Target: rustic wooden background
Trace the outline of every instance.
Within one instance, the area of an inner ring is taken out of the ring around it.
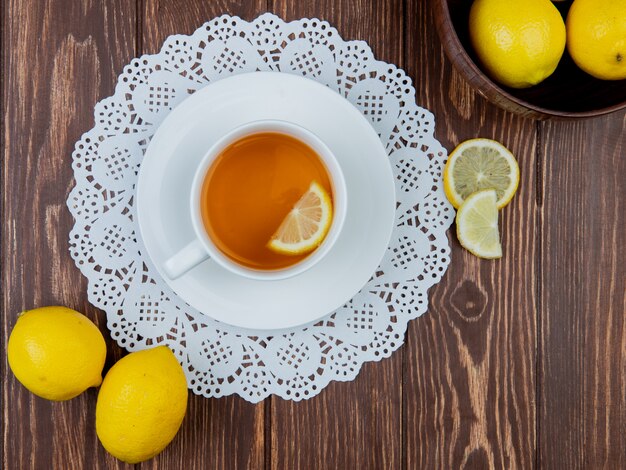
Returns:
[[[188,413],[178,437],[160,456],[136,468],[425,469],[483,468],[626,469],[626,300],[626,113],[580,122],[537,122],[516,117],[491,105],[470,89],[445,58],[436,35],[428,0],[185,0],[2,0],[2,362],[2,468],[7,469],[94,469],[127,467],[108,455],[99,444],[94,429],[96,389],[66,403],[50,403],[28,393],[9,372],[3,351],[17,312],[38,306],[61,303],[84,312],[105,330],[105,316],[86,302],[86,283],[68,254],[68,232],[73,222],[64,202],[73,185],[70,155],[75,141],[93,125],[93,105],[113,92],[117,75],[134,56],[158,51],[164,39],[172,33],[190,33],[208,19],[226,12],[250,19],[269,9],[286,19],[316,16],[330,21],[345,38],[368,40],[377,57],[405,68],[414,80],[418,102],[437,116],[437,137],[449,150],[466,138],[480,136],[498,139],[511,148],[521,163],[522,179],[517,197],[503,213],[504,258],[498,262],[481,261],[462,250],[451,234],[452,261],[444,280],[431,291],[431,311],[409,325],[405,346],[383,362],[365,365],[355,382],[332,384],[317,397],[299,404],[273,398],[254,406],[237,397],[217,399],[190,397]],[[110,340],[108,365],[125,353]]]

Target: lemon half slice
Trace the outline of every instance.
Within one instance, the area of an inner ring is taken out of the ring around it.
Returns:
[[[502,252],[498,227],[497,192],[491,189],[476,192],[468,197],[458,210],[456,218],[457,236],[461,245],[473,254],[479,257],[489,259],[502,258]]]
[[[506,206],[512,199],[517,189],[519,182],[519,169],[516,159],[508,149],[498,142],[483,138],[469,140],[462,143],[450,154],[449,159],[444,170],[444,189],[447,197],[454,207],[458,209],[462,205],[464,200],[474,192],[487,189],[494,189],[497,194],[497,208],[500,209]]]
[[[314,181],[310,186],[308,191],[300,198],[281,224],[268,243],[268,248],[275,252],[290,255],[298,255],[307,253],[318,247],[324,239],[331,225],[333,214],[333,208],[330,196],[321,185]]]

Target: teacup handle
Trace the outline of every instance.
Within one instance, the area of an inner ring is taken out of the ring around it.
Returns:
[[[164,269],[167,276],[173,280],[178,278],[205,260],[209,259],[209,255],[200,241],[197,239],[191,242],[178,252],[167,260],[164,264]]]

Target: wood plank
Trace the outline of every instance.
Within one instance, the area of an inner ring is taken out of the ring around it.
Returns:
[[[2,215],[1,240],[2,262],[2,351],[19,311],[45,305],[63,304],[83,312],[98,324],[107,337],[105,315],[87,303],[86,282],[71,260],[68,250],[68,232],[74,221],[64,204],[73,185],[71,155],[76,139],[93,125],[93,107],[97,101],[113,93],[117,75],[135,53],[135,4],[124,0],[111,0],[92,2],[10,0],[3,3],[3,94]],[[97,391],[93,389],[66,403],[54,403],[35,397],[18,383],[2,359],[3,444],[2,468],[8,469],[87,468],[124,468],[98,444],[95,430],[95,404]],[[122,353],[109,339],[107,367]]]
[[[144,5],[144,13],[142,17],[142,39],[143,53],[157,53],[163,42],[171,34],[191,34],[203,24],[217,16],[228,14],[238,16],[243,19],[249,21],[255,18],[267,10],[267,0],[250,0],[243,2],[235,0],[214,0],[210,1],[196,0],[185,0],[172,2],[167,0],[140,0]]]
[[[188,412],[179,434],[166,451],[150,461],[141,464],[139,468],[201,468],[224,469],[263,468],[265,460],[265,403],[253,405],[236,396],[217,399],[208,399],[190,394]],[[250,20],[266,10],[266,0],[255,0],[251,2],[190,0],[173,2],[161,0],[143,0],[144,7],[140,22],[142,29],[142,53],[154,53],[159,51],[164,40],[171,34],[190,34],[207,21],[222,14],[231,14]]]
[[[436,117],[436,136],[450,152],[461,141],[476,137],[492,138],[504,143],[517,156],[521,169],[521,183],[518,193],[510,205],[501,212],[501,232],[504,254],[500,261],[480,260],[461,248],[452,229],[449,235],[452,247],[452,261],[442,282],[430,290],[430,312],[410,324],[405,352],[404,389],[404,413],[406,444],[405,468],[447,469],[452,468],[533,468],[535,461],[535,373],[536,321],[535,314],[537,259],[536,226],[535,123],[507,113],[488,103],[473,91],[454,70],[443,54],[428,0],[408,1],[406,41],[406,67],[416,83],[418,103],[433,111]]]
[[[236,397],[212,400],[192,396],[181,433],[161,456],[135,468],[484,468],[600,468],[626,468],[626,453],[622,430],[626,421],[626,253],[622,239],[626,230],[625,185],[626,113],[575,123],[534,123],[497,110],[471,90],[443,57],[427,0],[353,0],[309,2],[253,0],[180,1],[151,0],[126,1],[8,0],[2,4],[2,155],[1,176],[2,329],[0,349],[4,350],[18,311],[43,305],[64,304],[86,313],[106,334],[109,351],[107,367],[124,354],[107,336],[105,315],[86,302],[86,283],[68,255],[67,233],[74,222],[64,205],[73,183],[70,156],[75,140],[93,124],[93,104],[113,92],[117,74],[139,52],[156,52],[169,33],[189,33],[214,16],[228,12],[250,20],[269,6],[286,19],[317,16],[331,21],[345,38],[369,40],[377,57],[405,67],[414,79],[419,103],[435,112],[438,138],[449,149],[466,138],[485,135],[504,142],[517,154],[522,168],[521,191],[501,215],[505,258],[496,262],[480,261],[462,250],[451,232],[452,262],[444,280],[431,291],[431,312],[410,324],[405,347],[383,362],[366,365],[353,383],[333,383],[315,399],[296,403],[273,399],[255,407]],[[96,389],[66,403],[52,403],[33,396],[16,381],[3,359],[0,363],[2,382],[2,468],[128,468],[106,453],[98,442],[94,428]]]
[[[626,426],[626,248],[624,241],[626,221],[626,111],[605,118],[571,123],[555,122],[541,124],[542,158],[544,179],[541,218],[542,247],[539,385],[539,435],[541,467],[547,469],[626,468],[626,448],[624,437]]]
[[[381,362],[365,364],[355,381],[346,383],[332,383],[315,398],[297,403],[273,398],[271,413],[271,467],[281,469],[321,469],[330,468],[353,469],[393,469],[401,467],[402,443],[401,427],[402,355],[401,350]],[[345,39],[358,39],[368,41],[378,59],[398,64],[402,61],[403,2],[399,0],[383,0],[367,1],[355,0],[303,2],[276,0],[270,9],[286,20],[315,17],[329,21]]]

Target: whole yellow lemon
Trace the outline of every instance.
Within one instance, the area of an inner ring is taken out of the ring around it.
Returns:
[[[540,83],[554,72],[564,52],[566,40],[565,24],[559,12],[550,0],[525,0],[521,1],[499,0],[475,0],[470,10],[469,29],[472,45],[488,74],[499,83],[514,88],[525,88]]]
[[[615,80],[626,79],[626,0],[575,0],[570,9],[567,18],[567,38],[568,50],[574,61],[582,70],[597,78],[605,80]]]
[[[188,391],[184,373],[174,354],[164,345],[155,348],[131,353],[116,363],[108,372],[99,391],[96,408],[96,432],[101,442],[107,451],[117,458],[128,463],[136,463],[152,458],[163,450],[174,438],[180,427],[186,411]]]
[[[106,346],[103,336],[95,324],[85,316],[78,312],[68,308],[59,306],[50,306],[23,312],[19,317],[10,335],[7,347],[8,364],[18,380],[31,392],[41,397],[51,400],[68,400],[78,395],[90,387],[98,386],[102,381],[102,372],[106,355]]]

